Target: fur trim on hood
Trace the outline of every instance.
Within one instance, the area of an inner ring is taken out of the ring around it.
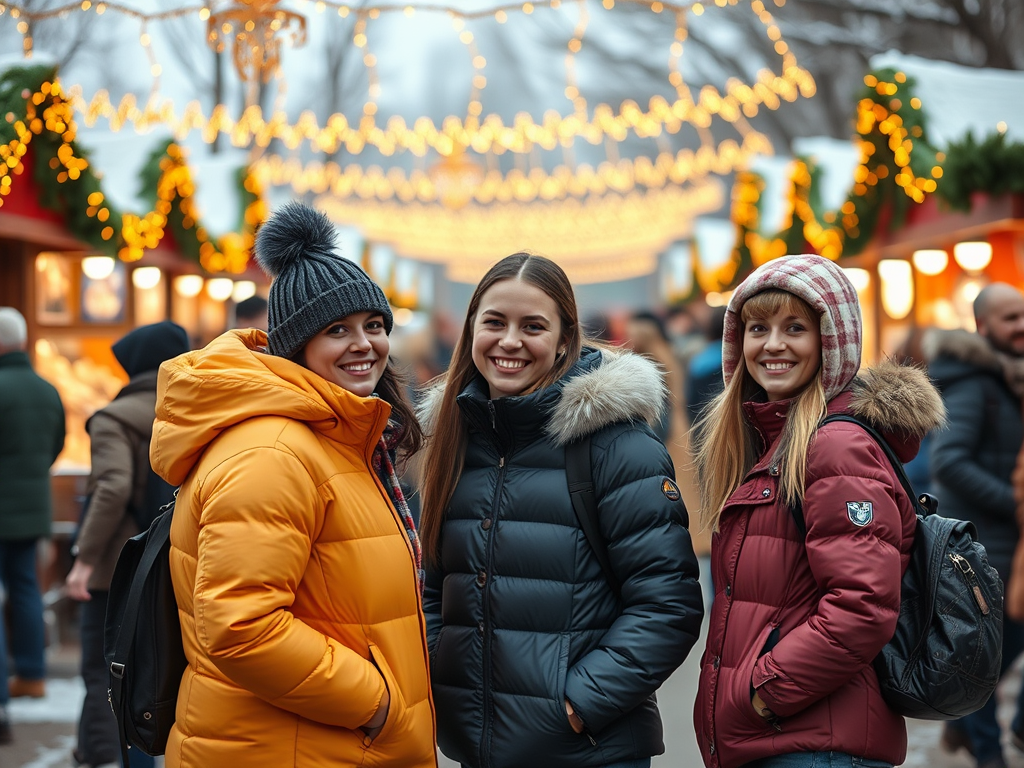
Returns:
[[[974,366],[996,371],[1001,371],[1000,355],[983,336],[962,329],[950,330],[935,329],[926,333],[922,339],[922,352],[929,363],[940,357],[949,357]]]
[[[561,398],[553,411],[547,430],[559,445],[563,445],[595,432],[607,425],[623,421],[645,421],[651,425],[657,424],[663,416],[668,392],[661,369],[647,358],[631,353],[602,351],[602,364],[598,368],[570,380],[564,385]]]
[[[644,421],[652,425],[657,424],[664,415],[668,393],[660,367],[649,359],[631,352],[601,350],[601,364],[592,370],[573,377],[564,383],[561,396],[552,411],[546,430],[558,444],[563,445],[595,432],[610,424],[623,421]],[[432,434],[445,388],[445,384],[439,384],[425,391],[416,413],[426,434]]]
[[[995,349],[988,340],[978,334],[959,329],[955,330],[942,330],[936,329],[927,333],[922,340],[922,349],[927,360],[931,363],[943,358],[961,363],[972,368],[988,371],[1001,375],[1006,384],[1017,397],[1024,398],[1024,358],[1012,356]],[[943,376],[937,376],[941,383],[946,380]]]
[[[901,365],[891,360],[883,360],[874,367],[861,371],[851,385],[850,412],[884,431],[899,434],[905,437],[922,437],[930,431],[945,424],[946,410],[939,392],[921,368]]]

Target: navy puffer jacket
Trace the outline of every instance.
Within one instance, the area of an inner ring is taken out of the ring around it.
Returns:
[[[439,565],[428,571],[424,608],[427,617],[439,746],[448,757],[477,768],[595,766],[663,753],[662,725],[653,693],[684,659],[699,635],[703,608],[686,512],[675,485],[672,459],[644,421],[655,420],[662,402],[662,382],[655,366],[639,356],[587,350],[563,381],[531,395],[489,400],[484,380],[473,381],[457,399],[470,431],[465,466],[442,527]],[[564,444],[590,434],[593,471],[601,527],[622,592],[621,603],[610,588],[573,512],[565,472]],[[573,733],[564,710],[567,697],[587,726],[584,734]],[[427,425],[438,391],[425,407]]]

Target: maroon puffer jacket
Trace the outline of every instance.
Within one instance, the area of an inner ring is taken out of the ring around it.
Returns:
[[[806,539],[797,529],[788,506],[778,498],[779,475],[771,460],[790,403],[747,403],[747,417],[768,448],[726,505],[712,541],[712,572],[716,590],[694,715],[696,735],[708,768],[733,768],[763,757],[794,752],[833,751],[900,764],[907,754],[904,719],[890,710],[882,699],[872,661],[893,634],[899,607],[901,576],[906,567],[916,523],[913,507],[881,448],[861,427],[847,423],[831,423],[819,429],[808,455],[803,511],[807,527]],[[922,371],[885,363],[863,375],[829,403],[829,413],[854,413],[879,429],[904,462],[916,455],[922,435],[943,422],[942,402]],[[756,713],[751,702],[754,688],[779,719],[774,727]],[[848,508],[848,503],[871,503],[871,520],[862,526],[854,522],[861,507]]]

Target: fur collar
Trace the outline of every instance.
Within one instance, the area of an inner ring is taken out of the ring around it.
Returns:
[[[904,366],[886,358],[871,368],[862,370],[851,385],[850,412],[884,431],[908,436],[923,437],[926,433],[945,424],[946,410],[939,392],[922,369],[916,367]]]
[[[962,330],[934,330],[925,336],[922,343],[924,354],[929,361],[934,361],[939,358],[951,359],[971,368],[989,371],[1002,378],[1008,388],[1019,398],[1024,398],[1024,357],[1011,356],[996,349],[983,337],[977,334]]]
[[[545,429],[560,446],[595,432],[607,425],[622,421],[645,421],[652,425],[657,424],[663,416],[668,394],[661,369],[653,362],[637,354],[619,350],[601,350],[601,365],[563,382],[561,396],[552,411]],[[425,391],[416,413],[426,434],[432,434],[444,391],[444,384],[439,384]]]
[[[927,332],[922,340],[922,350],[926,360],[931,362],[941,357],[948,357],[973,366],[995,371],[1002,371],[999,352],[983,337],[977,334],[960,329],[954,330],[942,330],[937,329]]]

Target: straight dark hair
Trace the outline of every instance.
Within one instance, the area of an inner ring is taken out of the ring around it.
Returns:
[[[427,386],[445,386],[440,406],[434,417],[432,433],[427,436],[421,485],[422,507],[419,531],[424,554],[428,562],[436,562],[441,529],[445,514],[462,472],[468,440],[468,430],[457,403],[457,397],[479,373],[472,359],[473,329],[483,294],[495,284],[505,280],[520,280],[541,290],[554,301],[558,309],[564,353],[557,357],[551,370],[534,389],[542,389],[561,379],[579,359],[584,341],[579,322],[575,297],[571,283],[561,267],[544,257],[521,252],[506,257],[493,266],[480,281],[471,297],[462,333],[455,347],[448,371],[432,380]]]
[[[423,432],[408,394],[409,390],[409,378],[406,372],[398,368],[394,361],[389,357],[387,365],[375,390],[379,398],[390,404],[392,408],[392,419],[398,423],[400,428],[397,455],[399,461],[403,462],[420,450],[423,444]]]

